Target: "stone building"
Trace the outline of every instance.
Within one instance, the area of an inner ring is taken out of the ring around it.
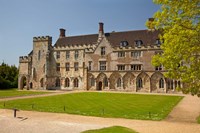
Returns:
[[[173,80],[165,78],[163,74],[165,71],[162,66],[154,67],[151,63],[151,59],[153,55],[162,53],[160,48],[161,42],[159,38],[159,31],[141,30],[134,31],[116,32],[104,33],[104,23],[99,23],[99,30],[98,34],[75,36],[65,36],[65,29],[60,29],[60,36],[54,45],[52,45],[52,37],[48,36],[36,37],[33,38],[33,50],[26,56],[19,57],[19,89],[50,89],[73,90],[108,90],[129,91],[152,92],[172,92],[177,86],[181,86],[180,81]]]

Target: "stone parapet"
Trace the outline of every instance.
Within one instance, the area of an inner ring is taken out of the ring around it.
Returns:
[[[51,41],[52,39],[52,37],[48,36],[39,36],[37,37],[33,37],[33,42],[34,42],[41,41],[39,42],[44,41]]]
[[[31,61],[31,57],[25,56],[20,56],[19,59],[19,63],[27,63]]]

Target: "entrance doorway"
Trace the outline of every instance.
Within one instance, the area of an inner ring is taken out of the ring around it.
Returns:
[[[102,82],[100,81],[98,85],[98,90],[102,90]]]

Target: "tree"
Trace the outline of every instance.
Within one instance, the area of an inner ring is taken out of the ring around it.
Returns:
[[[157,30],[161,30],[162,34],[161,33],[160,37],[163,41],[161,48],[164,52],[160,55],[155,55],[152,60],[152,64],[155,66],[163,65],[166,70],[169,70],[165,75],[166,77],[179,80],[183,83],[183,88],[178,88],[184,92],[182,93],[191,93],[192,95],[196,95],[200,97],[200,0],[153,0],[154,3],[160,5],[161,9],[154,14],[154,21],[146,23],[147,27],[151,29]]]
[[[15,88],[17,87],[18,79],[18,71],[17,67],[13,66],[10,66],[4,63],[3,62],[0,66],[0,89]]]

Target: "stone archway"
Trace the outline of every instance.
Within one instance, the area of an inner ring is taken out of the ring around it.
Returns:
[[[137,76],[136,81],[136,91],[138,91],[149,92],[150,90],[150,78],[148,74],[144,72],[142,72]]]
[[[28,81],[26,76],[23,76],[20,78],[19,89],[23,90],[21,89],[28,89]]]
[[[135,82],[134,84],[135,80],[135,77],[132,73],[128,72],[123,76],[123,85],[124,89],[131,89],[131,90],[135,89]]]
[[[97,76],[96,81],[96,90],[103,90],[105,86],[105,81],[107,78],[107,76],[103,73],[101,73]]]
[[[155,72],[151,77],[150,79],[151,81],[151,91],[153,92],[157,91],[155,92],[164,92],[165,89],[166,91],[166,82],[163,74],[159,72]]]
[[[121,75],[117,72],[113,72],[110,76],[110,89],[116,89],[117,85],[117,82],[120,77],[121,79]]]

